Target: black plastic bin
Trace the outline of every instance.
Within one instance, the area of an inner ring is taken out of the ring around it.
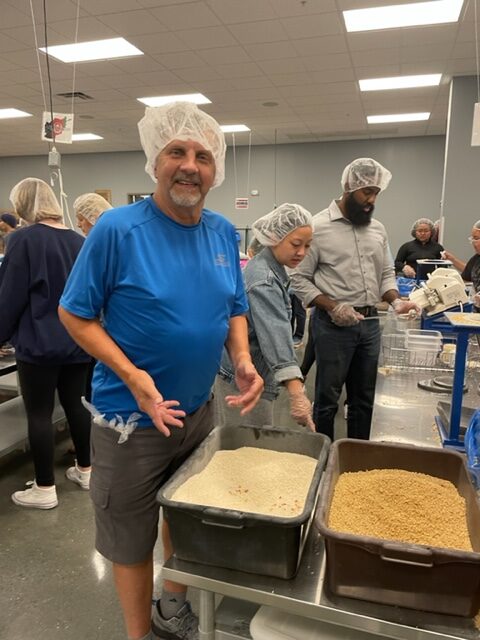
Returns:
[[[290,578],[295,575],[309,528],[314,516],[320,478],[326,463],[330,441],[327,436],[310,432],[278,428],[258,428],[246,426],[231,427],[216,427],[158,493],[157,498],[163,507],[164,516],[170,527],[170,533],[176,557],[183,560],[281,578]],[[318,460],[302,515],[292,518],[275,517],[180,502],[170,499],[176,489],[190,477],[205,468],[217,450],[234,450],[245,446],[306,455]]]
[[[476,615],[480,606],[480,507],[463,456],[453,451],[405,445],[354,440],[339,440],[332,445],[323,484],[315,522],[325,540],[327,585],[334,594],[413,609],[470,617]],[[423,473],[452,482],[466,502],[467,522],[473,552],[404,543],[338,532],[331,529],[327,525],[336,482],[341,473],[392,468]]]

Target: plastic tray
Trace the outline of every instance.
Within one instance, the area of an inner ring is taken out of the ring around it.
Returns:
[[[164,516],[170,527],[170,533],[175,553],[179,559],[254,573],[289,579],[295,575],[309,528],[314,516],[320,478],[326,463],[330,441],[325,435],[304,431],[277,428],[236,426],[232,427],[216,427],[157,494],[157,499],[163,506]],[[180,502],[171,499],[176,489],[190,477],[204,469],[217,450],[233,450],[245,446],[307,455],[318,460],[302,514],[294,518],[275,517]]]
[[[332,445],[316,517],[317,527],[325,539],[327,560],[326,567],[327,583],[330,590],[338,595],[415,609],[462,616],[475,616],[480,606],[480,507],[463,456],[453,451],[396,444],[354,440],[339,440]],[[383,468],[395,468],[424,473],[451,481],[466,501],[468,530],[474,552],[470,552],[389,541],[377,538],[337,532],[327,526],[335,485],[341,473]]]

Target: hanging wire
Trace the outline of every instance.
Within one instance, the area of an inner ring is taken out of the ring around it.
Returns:
[[[74,110],[74,96],[75,92],[76,70],[76,61],[74,61],[73,64],[72,90],[71,112],[73,118]],[[75,24],[75,34],[74,43],[76,46],[78,39],[79,18],[80,8],[80,0],[77,0],[77,8]]]
[[[478,34],[477,8],[477,0],[474,0],[474,12],[475,34],[475,38],[476,60],[476,65],[477,87],[477,102],[480,102],[480,81],[479,58]]]
[[[247,175],[247,197],[251,196],[250,195],[250,177],[251,155],[251,147],[252,135],[250,130],[249,134],[248,153]]]
[[[42,71],[39,50],[37,35],[35,18],[33,6],[33,0],[30,0],[30,6],[32,21],[33,30],[35,43],[35,47],[37,60],[39,74],[42,93],[44,109],[45,113],[47,110],[47,104]],[[50,149],[50,141],[46,141]]]
[[[234,169],[235,191],[235,196],[237,199],[238,195],[238,180],[237,171],[236,150],[235,135],[236,134],[232,133],[232,145],[233,157]]]
[[[49,93],[50,107],[50,111],[52,123],[52,142],[55,146],[55,132],[53,124],[54,117],[53,116],[53,103],[52,86],[50,68],[48,46],[47,23],[47,17],[46,0],[43,0],[44,27],[44,40],[46,52],[46,58],[47,74]]]
[[[277,130],[275,127],[274,138],[274,208],[278,207],[277,206],[277,151]]]

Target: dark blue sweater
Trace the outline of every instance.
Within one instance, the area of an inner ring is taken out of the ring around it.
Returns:
[[[63,364],[87,362],[91,359],[70,337],[59,320],[57,308],[66,280],[84,241],[83,237],[72,230],[57,228],[39,223],[19,230],[12,234],[9,243],[8,250],[0,267],[0,344],[9,341],[15,347],[17,360],[38,364]]]

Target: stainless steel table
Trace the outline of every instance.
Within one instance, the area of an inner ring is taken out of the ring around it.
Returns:
[[[323,541],[316,529],[312,526],[297,576],[291,580],[284,580],[181,561],[173,557],[163,567],[163,577],[200,589],[200,640],[241,637],[233,634],[224,634],[215,627],[215,593],[221,595],[262,605],[268,605],[299,615],[354,629],[365,631],[373,635],[400,640],[478,640],[480,634],[471,619],[433,614],[371,603],[347,598],[339,598],[328,593],[324,580],[325,559]],[[431,393],[417,388],[417,381],[433,376],[434,371],[399,371],[381,367],[378,376],[371,439],[410,443],[426,446],[442,446],[435,421],[437,401],[448,399],[452,394]],[[479,398],[473,390],[478,386],[473,379],[470,385],[471,391],[465,395],[464,402],[477,403]]]

